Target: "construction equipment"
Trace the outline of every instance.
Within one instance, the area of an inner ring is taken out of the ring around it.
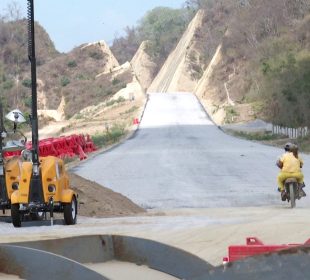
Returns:
[[[7,132],[4,126],[3,111],[2,105],[0,102],[0,209],[2,209],[4,215],[6,209],[10,209],[11,204],[10,202],[11,196],[14,190],[17,189],[18,183],[20,176],[20,157],[13,157],[9,159],[4,163],[4,154],[8,152],[19,152],[25,148],[26,141],[27,141],[26,137],[22,134],[23,138],[21,141],[12,140],[5,143],[5,139],[12,135],[19,134],[16,131],[17,124],[25,121],[22,115],[17,114],[14,118],[13,116],[14,126],[13,132]],[[12,120],[10,117],[15,113],[20,112],[19,110],[14,110],[7,115],[7,119]]]
[[[18,189],[14,191],[11,197],[11,210],[12,222],[15,227],[21,227],[21,222],[26,215],[37,216],[41,213],[50,213],[51,225],[53,225],[53,212],[59,212],[64,213],[64,220],[67,225],[75,224],[77,217],[77,195],[69,186],[69,180],[68,175],[65,170],[65,166],[63,161],[57,157],[51,156],[39,158],[38,133],[37,94],[36,64],[35,47],[34,16],[34,5],[33,0],[27,0],[28,6],[28,37],[29,35],[28,54],[31,65],[31,78],[32,104],[30,120],[32,135],[31,160],[23,162],[21,166],[21,172]]]

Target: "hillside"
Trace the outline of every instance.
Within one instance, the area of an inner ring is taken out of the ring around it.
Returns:
[[[139,116],[138,109],[143,106],[145,98],[143,89],[138,81],[130,64],[120,65],[110,50],[109,46],[103,41],[92,43],[84,44],[65,54],[58,53],[48,35],[40,25],[36,24],[37,81],[38,103],[38,112],[40,120],[40,128],[49,123],[46,129],[41,130],[40,136],[55,136],[60,134],[80,131],[85,133],[85,126],[89,127],[89,134],[104,133],[107,126],[111,128],[116,127],[122,131],[127,130],[132,124],[132,119]],[[27,22],[24,20],[0,22],[0,28],[3,32],[0,37],[0,52],[1,56],[0,71],[1,76],[0,89],[1,101],[4,105],[5,112],[12,108],[17,107],[25,113],[31,113],[31,88],[30,67],[27,51]],[[137,62],[134,64],[143,71],[144,67]],[[52,126],[52,121],[60,122]],[[101,126],[103,120],[106,127]]]
[[[28,45],[27,38],[27,24],[26,20],[10,21],[9,22],[0,19],[0,96],[5,107],[9,105],[16,107],[25,108],[24,103],[29,104],[29,90],[26,88],[30,86],[26,77],[29,70],[28,50],[27,45]],[[42,65],[55,58],[61,56],[56,50],[53,43],[44,29],[37,23],[35,25],[36,35],[38,39],[36,44],[37,62],[38,65]]]
[[[41,86],[38,88],[41,93],[41,101],[39,105],[39,109],[57,109],[63,97],[65,101],[65,115],[67,119],[71,117],[85,107],[99,102],[116,92],[132,79],[131,75],[124,74],[120,77],[113,78],[109,71],[119,65],[115,58],[109,51],[109,49],[104,42],[93,43],[95,44],[83,45],[76,48],[67,54],[58,57],[42,66],[38,67],[38,79],[41,80]],[[108,73],[97,78],[95,77],[102,72]]]
[[[258,117],[272,122],[289,126],[304,126],[310,124],[309,114],[306,113],[306,108],[302,109],[309,99],[309,60],[310,56],[309,41],[309,30],[310,2],[289,0],[283,1],[260,1],[252,0],[241,6],[233,5],[225,17],[219,18],[216,26],[226,32],[221,40],[217,40],[218,48],[214,55],[212,63],[205,71],[204,76],[196,90],[196,94],[200,97],[208,111],[219,124],[251,120]],[[228,5],[231,1],[222,1]],[[213,16],[219,17],[218,13]]]
[[[138,23],[136,27],[126,28],[126,36],[115,39],[110,49],[103,41],[81,45],[66,54],[59,54],[44,29],[36,24],[38,70],[38,93],[40,114],[47,121],[51,119],[62,121],[71,119],[88,121],[93,117],[104,119],[108,110],[115,121],[113,110],[119,111],[119,119],[126,119],[124,112],[136,112],[145,99],[144,91],[194,91],[216,123],[221,124],[246,121],[258,118],[271,122],[288,126],[309,126],[310,118],[308,107],[310,100],[309,70],[310,52],[310,0],[221,0],[187,0],[186,8],[176,9],[158,7],[148,12]],[[24,20],[8,21],[0,20],[0,27],[0,95],[5,107],[18,107],[29,114],[31,105],[29,64],[27,54],[26,22]],[[126,121],[127,125],[134,114],[129,114]],[[119,109],[124,105],[125,110]]]
[[[273,123],[292,127],[309,126],[310,122],[310,114],[307,109],[310,103],[309,64],[310,66],[309,33],[310,1],[284,0],[253,0],[241,1],[225,0],[221,1],[205,0],[191,0],[186,2],[189,8],[196,12],[196,16],[173,51],[168,58],[148,90],[150,92],[194,91],[216,123],[221,124],[247,121],[260,118]],[[197,22],[198,14],[202,15]]]

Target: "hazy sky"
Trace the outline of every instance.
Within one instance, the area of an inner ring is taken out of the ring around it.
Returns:
[[[145,15],[146,11],[158,6],[163,6],[175,8],[180,8],[186,0],[34,0],[35,8],[35,20],[39,22],[46,30],[55,44],[56,49],[62,52],[66,52],[77,46],[87,42],[92,42],[104,39],[110,45],[116,35],[123,35],[123,29],[127,26],[133,26]],[[27,0],[15,0],[20,7],[23,16],[26,17]],[[13,0],[0,0],[0,13],[4,14],[8,4],[14,2]]]

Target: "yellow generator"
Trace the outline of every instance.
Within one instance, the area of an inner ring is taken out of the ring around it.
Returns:
[[[3,171],[4,169],[3,175],[1,175],[0,182],[1,180],[0,187],[0,210],[1,208],[4,214],[6,209],[10,209],[10,202],[11,196],[15,189],[17,189],[19,180],[20,178],[20,166],[21,162],[19,158],[20,157],[14,157],[8,160],[7,160],[4,166]]]
[[[77,196],[73,190],[69,188],[69,180],[68,175],[65,170],[64,162],[60,159],[52,156],[48,156],[40,159],[40,164],[39,171],[41,175],[39,180],[33,180],[33,166],[32,162],[23,162],[21,168],[21,174],[19,182],[18,190],[14,191],[11,197],[11,213],[13,225],[16,227],[21,227],[21,222],[26,215],[35,216],[39,213],[50,212],[52,222],[53,220],[53,212],[63,212],[65,224],[70,225],[76,223],[77,215]]]
[[[15,227],[20,227],[23,219],[27,214],[36,216],[50,212],[51,224],[53,224],[53,212],[63,212],[65,224],[70,225],[76,223],[77,215],[77,195],[69,187],[69,182],[67,173],[66,173],[63,161],[59,158],[50,156],[45,158],[39,157],[39,140],[38,125],[37,102],[37,89],[36,68],[35,45],[34,14],[34,0],[27,0],[28,4],[28,55],[31,65],[31,109],[30,122],[32,134],[32,147],[27,156],[27,151],[23,151],[23,159],[27,160],[21,164],[21,171],[18,189],[14,191],[11,197],[11,212],[12,222]],[[18,113],[12,113],[12,120],[18,118]]]

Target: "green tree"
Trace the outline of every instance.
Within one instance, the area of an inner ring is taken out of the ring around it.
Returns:
[[[140,22],[139,27],[139,32],[144,40],[148,40],[150,42],[148,46],[148,52],[152,57],[161,62],[168,56],[171,51],[175,46],[182,35],[188,24],[190,20],[190,17],[186,9],[174,9],[163,7],[159,7],[153,9],[144,16]]]
[[[141,19],[136,27],[126,27],[124,36],[114,39],[111,49],[121,64],[126,61],[130,61],[133,56],[142,42],[143,41],[149,41],[147,51],[153,58],[155,63],[160,67],[171,51],[175,46],[181,37],[193,15],[193,12],[186,9],[174,9],[162,7],[158,7],[150,11]]]
[[[134,55],[139,47],[139,46],[143,40],[139,34],[138,35],[138,31],[136,27],[129,27],[127,26],[124,30],[125,34],[123,37],[119,37],[114,39],[111,49],[113,53],[121,64],[131,60]]]

